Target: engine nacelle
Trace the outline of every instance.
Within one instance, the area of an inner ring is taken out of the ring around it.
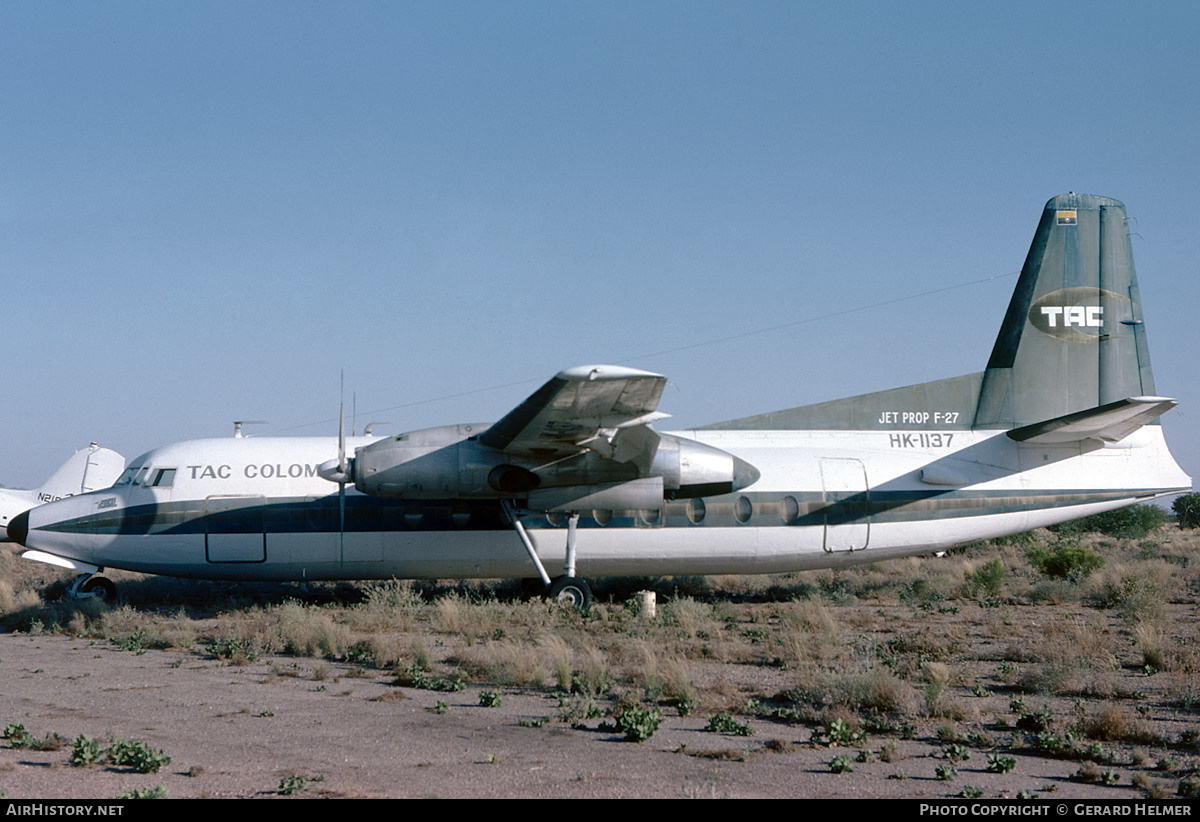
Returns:
[[[488,428],[487,424],[450,426],[406,433],[358,448],[353,464],[353,481],[357,489],[370,495],[407,499],[527,499],[538,510],[557,510],[577,499],[598,503],[610,497],[615,504],[589,507],[656,507],[660,500],[726,494],[756,482],[760,472],[740,458],[714,447],[685,438],[648,432],[653,455],[639,454],[637,459],[621,462],[590,450],[543,465],[532,458],[515,457],[480,444],[474,437]],[[618,505],[627,498],[638,505]],[[654,478],[656,483],[634,482]]]
[[[502,461],[494,450],[482,446],[470,439],[488,428],[487,424],[436,427],[407,433],[357,448],[354,463],[354,486],[362,492],[378,496],[409,499],[433,499],[495,497],[501,494],[488,483],[488,476]]]
[[[688,498],[726,494],[747,487],[759,479],[760,473],[754,466],[734,455],[712,446],[693,440],[663,433],[650,470],[650,475],[663,477],[664,483],[664,495],[666,499]]]

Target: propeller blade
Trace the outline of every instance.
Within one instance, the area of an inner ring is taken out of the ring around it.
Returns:
[[[339,471],[344,477],[346,470],[345,435],[344,426],[344,371],[341,377],[341,384],[339,410],[339,430],[338,453],[338,467]],[[344,486],[344,479],[342,483]]]
[[[340,379],[339,417],[338,461],[339,483],[339,559],[344,558],[345,508],[345,487],[347,466],[345,448],[344,413],[344,371],[341,372]]]

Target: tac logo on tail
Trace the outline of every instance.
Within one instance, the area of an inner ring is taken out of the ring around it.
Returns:
[[[1028,322],[1038,331],[1068,342],[1090,343],[1097,342],[1110,332],[1112,325],[1128,317],[1131,310],[1130,300],[1116,293],[1092,287],[1073,287],[1052,292],[1035,301],[1028,311]]]

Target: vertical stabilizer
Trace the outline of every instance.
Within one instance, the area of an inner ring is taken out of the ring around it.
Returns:
[[[98,446],[94,443],[87,448],[78,451],[61,466],[37,491],[39,501],[43,502],[110,487],[120,477],[125,465],[125,459],[115,452]]]
[[[975,417],[975,426],[989,428],[1023,426],[1129,398],[1155,395],[1124,204],[1099,196],[1070,193],[1050,199],[1045,208],[985,373]]]

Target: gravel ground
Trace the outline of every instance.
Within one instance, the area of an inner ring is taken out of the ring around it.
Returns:
[[[21,722],[37,740],[55,732],[67,740],[58,750],[0,748],[0,788],[8,798],[112,798],[132,789],[162,785],[170,797],[279,797],[282,780],[297,776],[310,780],[301,797],[606,797],[829,797],[943,798],[957,795],[967,783],[980,789],[984,797],[1015,797],[1020,790],[1040,791],[1043,798],[1135,799],[1142,796],[1125,774],[1116,788],[1070,781],[1080,763],[1025,756],[1013,774],[987,774],[984,752],[956,765],[956,781],[936,780],[942,746],[929,737],[900,742],[893,760],[855,763],[853,773],[831,774],[828,763],[838,754],[858,751],[810,746],[808,729],[750,718],[753,737],[705,732],[705,716],[668,716],[648,742],[630,743],[595,719],[578,729],[558,720],[558,700],[543,693],[504,688],[500,707],[479,707],[479,685],[452,694],[397,687],[385,671],[363,672],[353,666],[282,657],[239,666],[179,651],[125,652],[105,642],[7,633],[0,636],[0,722]],[[71,740],[82,733],[100,739],[139,739],[171,755],[171,763],[154,775],[101,764],[70,766]]]

